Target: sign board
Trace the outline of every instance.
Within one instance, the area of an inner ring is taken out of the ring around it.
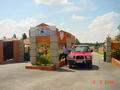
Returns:
[[[56,35],[56,27],[54,26],[42,26],[40,27],[34,27],[30,29],[30,35],[33,36],[52,36]]]

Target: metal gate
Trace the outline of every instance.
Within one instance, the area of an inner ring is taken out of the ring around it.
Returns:
[[[24,60],[26,61],[30,61],[30,49],[29,44],[27,47],[25,44],[24,53]]]
[[[7,42],[3,42],[3,57],[5,61],[11,59],[13,59],[13,42],[11,41]]]

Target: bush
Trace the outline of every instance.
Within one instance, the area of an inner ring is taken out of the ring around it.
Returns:
[[[118,46],[116,49],[112,49],[110,52],[111,55],[115,58],[119,60],[120,60],[120,48]]]
[[[59,55],[62,54],[62,50],[60,49],[58,52]]]
[[[50,54],[45,55],[47,56],[39,55],[37,55],[36,58],[37,65],[42,65],[42,64],[46,65],[51,63],[50,58]]]
[[[120,41],[120,34],[116,36],[116,41]]]
[[[111,56],[112,55],[113,55],[117,54],[117,50],[113,49],[110,51]]]

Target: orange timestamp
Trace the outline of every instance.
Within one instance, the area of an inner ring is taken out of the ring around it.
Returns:
[[[100,81],[93,80],[93,82],[91,83],[96,84],[101,84],[99,85],[106,84],[114,84],[114,80],[98,80]]]

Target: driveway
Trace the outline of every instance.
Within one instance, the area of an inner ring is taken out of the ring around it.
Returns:
[[[57,70],[51,71],[37,70],[25,69],[24,66],[29,64],[31,62],[24,63],[20,63],[8,64],[0,65],[0,90],[90,90],[88,89],[95,90],[118,90],[120,87],[120,67],[115,66],[114,64],[108,63],[103,62],[102,57],[102,55],[99,55],[95,53],[93,53],[94,58],[93,61],[93,67],[92,69],[82,68],[83,67],[79,68],[69,69],[68,66],[63,67]],[[106,79],[108,81],[112,81],[112,83],[110,84],[106,83]]]

